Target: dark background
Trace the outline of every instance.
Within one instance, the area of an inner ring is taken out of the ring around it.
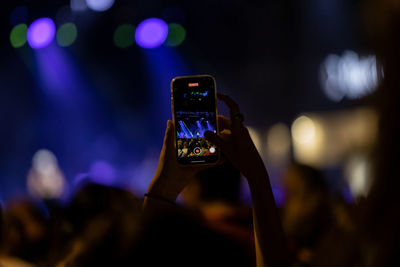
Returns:
[[[116,170],[117,182],[142,189],[146,187],[154,171],[154,165],[160,149],[167,119],[171,118],[169,82],[174,76],[198,74],[211,74],[217,79],[217,91],[229,94],[239,102],[247,124],[263,131],[276,122],[283,122],[289,125],[300,113],[342,110],[363,104],[359,101],[345,100],[333,102],[324,95],[319,82],[319,66],[328,54],[340,54],[346,50],[354,50],[366,55],[369,51],[363,35],[361,2],[356,0],[250,1],[225,0],[185,1],[132,1],[116,0],[111,10],[99,13],[88,10],[74,14],[68,19],[78,26],[78,39],[72,46],[65,48],[55,47],[68,62],[72,74],[76,79],[72,81],[67,76],[63,76],[66,92],[48,92],[43,85],[43,68],[39,63],[40,53],[27,46],[16,49],[11,46],[9,36],[11,30],[10,13],[16,6],[25,5],[29,11],[27,24],[42,16],[55,18],[59,8],[69,5],[69,1],[44,1],[9,1],[2,3],[0,21],[0,199],[26,191],[26,175],[30,169],[32,156],[38,149],[45,148],[50,150],[58,157],[58,162],[68,181],[72,182],[79,173],[87,173],[94,160],[108,161]],[[187,35],[182,45],[174,48],[164,46],[151,50],[140,48],[136,44],[124,50],[115,46],[112,37],[116,27],[126,22],[136,26],[147,17],[161,17],[168,23],[177,22],[185,27]],[[170,11],[177,8],[184,12],[175,13]]]

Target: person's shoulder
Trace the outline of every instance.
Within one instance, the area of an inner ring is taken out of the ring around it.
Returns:
[[[0,267],[35,267],[36,265],[30,263],[18,258],[12,257],[0,257]]]

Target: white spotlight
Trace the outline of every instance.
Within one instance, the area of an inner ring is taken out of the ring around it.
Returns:
[[[295,141],[301,144],[304,144],[312,142],[315,138],[316,134],[316,131],[314,123],[311,119],[305,116],[301,116],[295,120],[292,126],[292,135]]]
[[[102,12],[107,10],[111,8],[114,3],[114,0],[86,0],[86,3],[89,8],[93,10],[98,12]]]
[[[313,165],[318,165],[322,159],[321,154],[323,146],[324,135],[322,125],[315,119],[303,115],[297,118],[293,123],[291,129],[292,136],[293,142],[294,155],[297,161],[303,163]]]
[[[41,149],[34,154],[32,161],[32,167],[28,174],[27,183],[28,189],[30,193],[36,196],[43,198],[56,198],[60,197],[65,192],[66,188],[66,184],[65,179],[61,171],[58,166],[57,160],[54,154],[50,151],[45,149]]]
[[[266,145],[268,159],[273,162],[278,164],[283,163],[289,159],[290,155],[290,130],[285,124],[281,123],[277,123],[271,127],[268,131],[267,136],[267,147]]]
[[[345,167],[345,174],[351,191],[354,197],[367,196],[372,183],[370,172],[371,172],[371,167],[367,158],[363,155],[355,155],[348,161]]]
[[[378,84],[378,68],[375,56],[372,55],[361,57],[356,53],[352,51],[345,51],[341,56],[333,55],[329,55],[321,65],[321,81],[322,87],[327,97],[334,101],[339,101],[344,97],[351,99],[359,98],[369,94],[375,90]]]

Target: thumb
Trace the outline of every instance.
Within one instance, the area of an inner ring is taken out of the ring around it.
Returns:
[[[163,149],[165,149],[164,154],[173,154],[175,153],[174,149],[175,149],[174,127],[174,126],[171,120],[168,120],[167,122],[167,126],[164,139]]]
[[[174,130],[174,126],[171,120],[168,120],[167,123],[166,137],[166,141],[168,145],[173,147],[175,145]]]

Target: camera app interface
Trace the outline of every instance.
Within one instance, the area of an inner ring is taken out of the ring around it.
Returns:
[[[174,98],[175,120],[178,159],[188,158],[190,163],[197,162],[209,162],[213,157],[217,157],[216,153],[217,151],[216,147],[207,141],[204,136],[204,132],[209,131],[216,132],[215,94],[214,83],[212,79],[192,81],[181,82],[178,86],[174,88]]]

